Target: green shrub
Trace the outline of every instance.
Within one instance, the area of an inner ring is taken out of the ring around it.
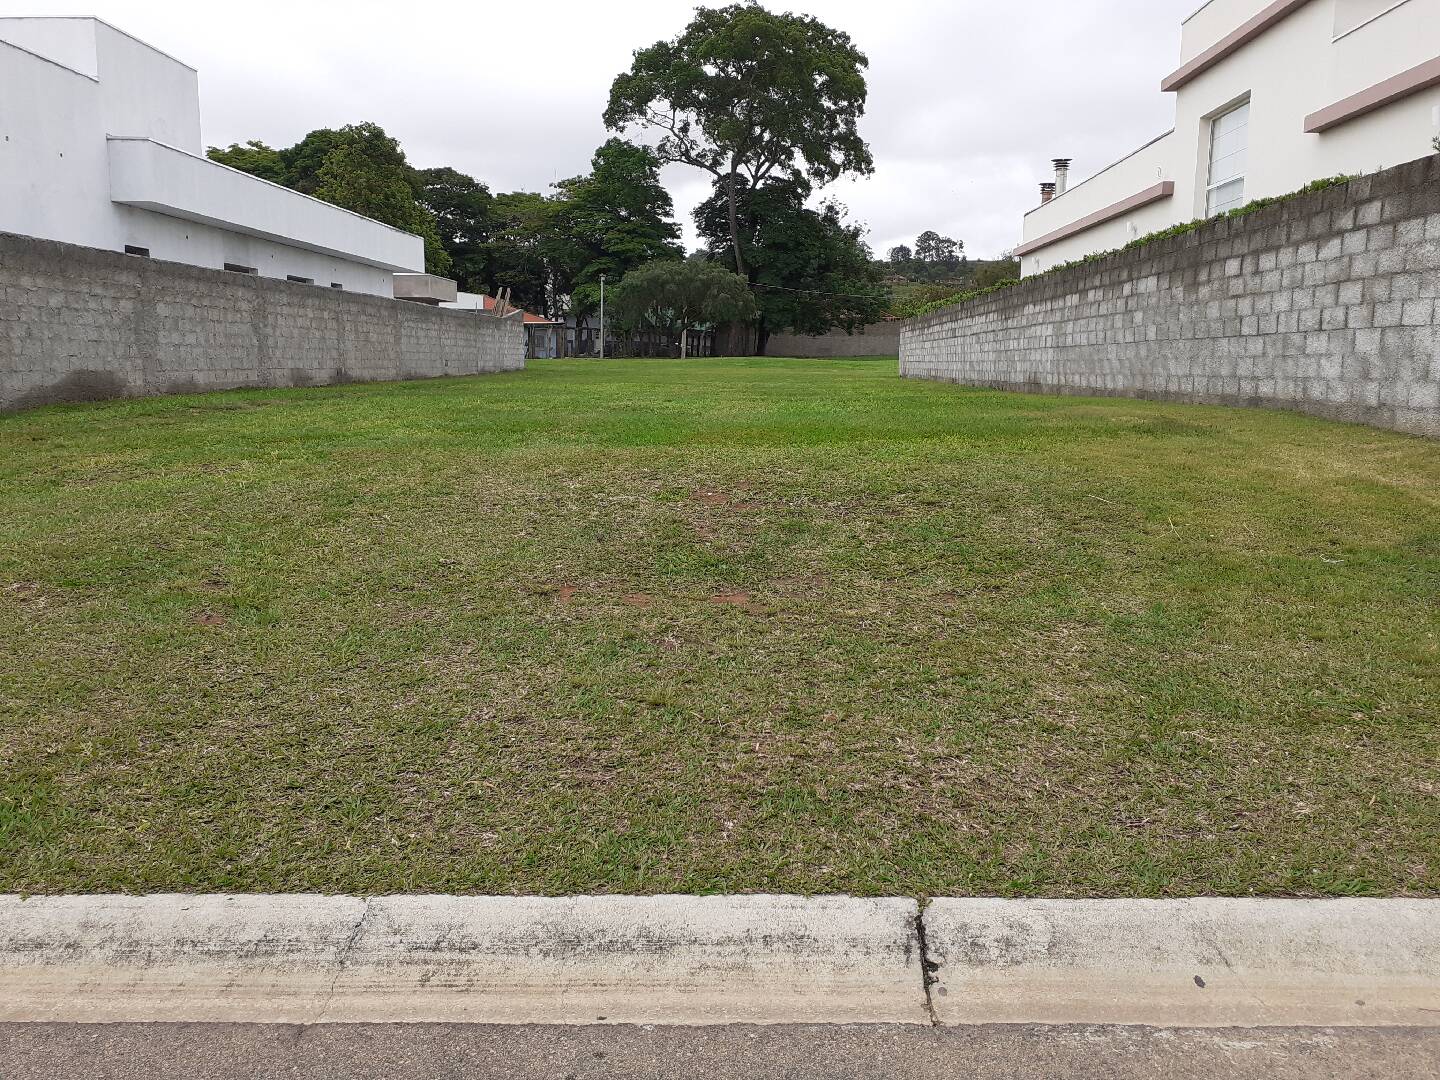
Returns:
[[[1293,192],[1279,196],[1256,199],[1242,206],[1212,217],[1185,222],[1136,238],[1120,248],[1095,253],[1053,267],[1024,280],[1033,280],[1097,261],[1163,240],[1187,234],[1213,222],[1224,219],[1245,217],[1270,206],[1347,183],[1358,177],[1340,175],[1316,180]],[[1018,285],[1021,281],[1012,279],[996,283],[990,287],[958,294],[922,305],[911,317],[916,317]],[[1440,137],[1436,137],[1436,148],[1440,151]]]
[[[956,304],[975,299],[1010,288],[1020,283],[1019,279],[1005,279],[987,287],[968,291],[920,305],[912,317],[917,317]]]

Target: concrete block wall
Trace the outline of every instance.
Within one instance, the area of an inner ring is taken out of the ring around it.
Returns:
[[[524,336],[518,320],[501,320],[303,284],[206,269],[0,233],[0,410],[58,402],[249,387],[286,387],[473,374],[524,368]]]
[[[767,339],[765,355],[772,357],[827,358],[893,356],[898,355],[901,321],[889,321],[867,325],[848,335],[844,330],[835,330],[823,335],[773,334]]]
[[[1211,222],[1192,232],[1024,282],[1018,286],[907,322],[899,343],[902,375],[1039,393],[1128,396],[1200,403],[1274,407],[1440,437],[1440,156],[1433,156],[1294,199],[1241,218]]]

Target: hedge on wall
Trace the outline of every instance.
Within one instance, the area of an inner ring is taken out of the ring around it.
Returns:
[[[1217,220],[1244,217],[1272,205],[1347,183],[1358,177],[1347,175],[1340,175],[1314,181],[1295,191],[1279,196],[1258,199],[1222,214],[1181,223],[1140,237],[1119,248],[1093,253],[1082,258],[1057,265],[1027,280],[1064,271],[1159,241],[1186,234]],[[922,306],[913,317],[919,317],[950,306],[972,300],[1020,284],[1020,279],[1009,279],[986,288],[957,294]],[[1440,138],[1436,139],[1438,149],[1440,149]]]

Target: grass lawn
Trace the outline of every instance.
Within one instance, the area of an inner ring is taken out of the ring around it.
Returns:
[[[0,420],[0,891],[259,890],[510,893],[776,891],[973,895],[1440,894],[1440,443],[1286,414],[1007,394],[897,379],[894,361],[536,361],[527,373],[418,383],[233,393],[45,409]]]

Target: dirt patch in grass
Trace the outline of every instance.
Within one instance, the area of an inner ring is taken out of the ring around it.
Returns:
[[[752,610],[752,596],[746,592],[722,592],[710,597],[710,603],[715,605],[736,607],[748,610]]]

